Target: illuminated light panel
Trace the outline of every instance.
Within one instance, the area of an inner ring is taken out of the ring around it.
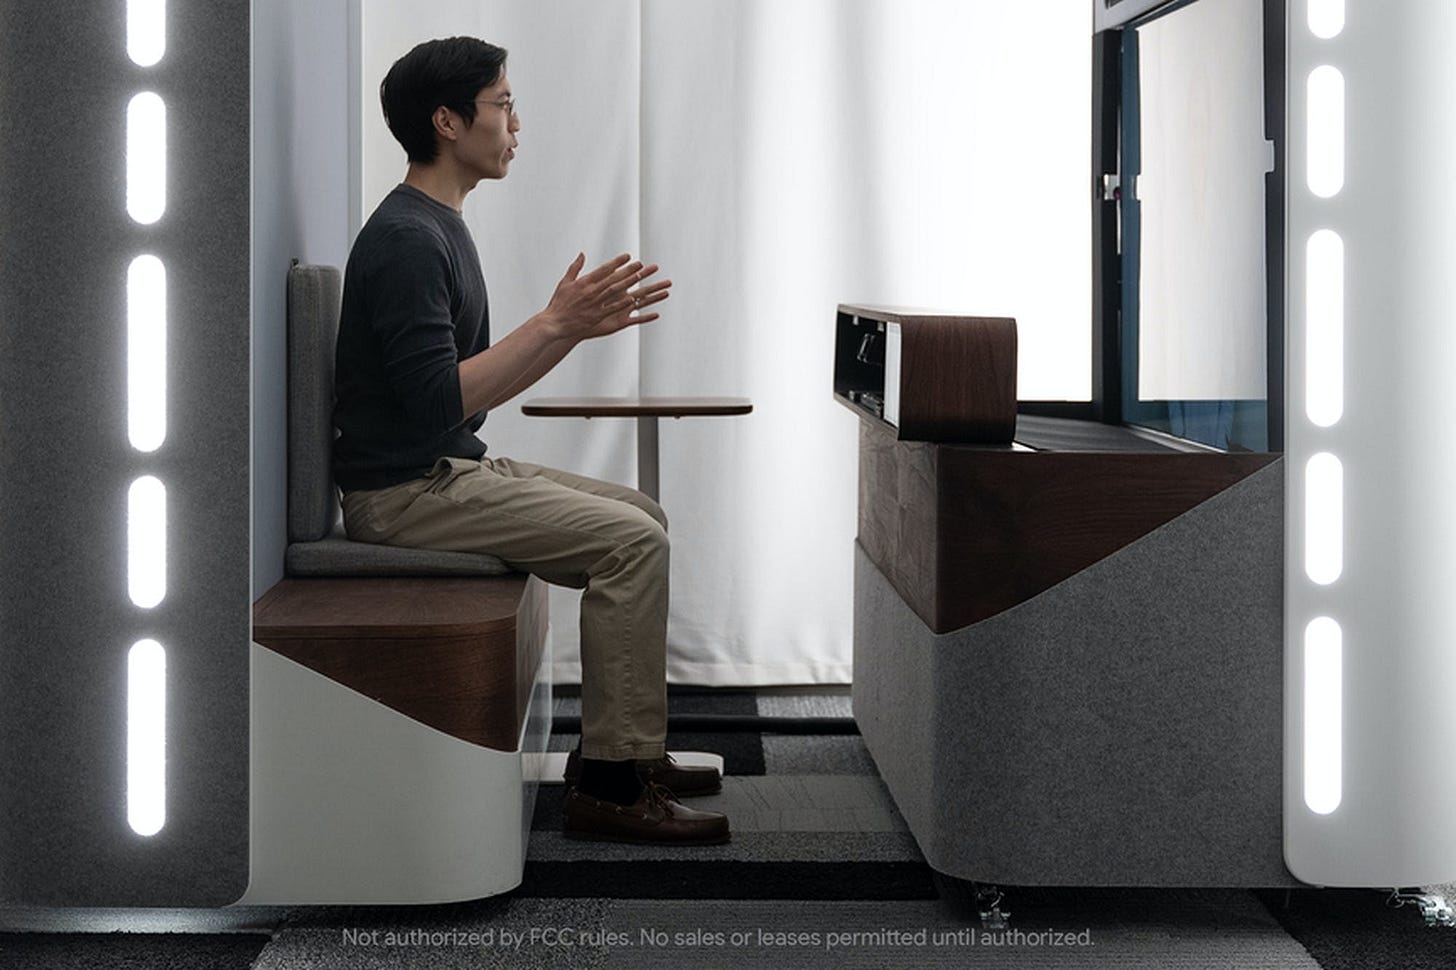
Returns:
[[[1344,244],[1340,235],[1330,230],[1320,230],[1310,236],[1307,246],[1306,313],[1306,413],[1313,424],[1329,428],[1340,420],[1343,412],[1344,272]]]
[[[165,824],[166,659],[164,649],[156,640],[144,639],[134,644],[128,653],[127,748],[127,817],[132,830],[143,836],[155,835]]]
[[[143,476],[132,483],[128,497],[128,577],[129,595],[135,605],[149,609],[161,603],[166,594],[166,491],[162,483],[153,476]]]
[[[134,96],[128,104],[126,142],[127,212],[137,223],[146,224],[156,223],[164,213],[166,204],[166,108],[160,96],[152,92],[143,92]]]
[[[1343,494],[1343,468],[1338,458],[1326,451],[1311,456],[1306,465],[1305,569],[1310,580],[1322,586],[1336,582],[1342,572]]]
[[[144,255],[134,259],[129,268],[127,290],[128,314],[128,435],[133,447],[144,452],[154,452],[166,438],[166,277],[164,264],[156,256]]]
[[[1345,85],[1342,73],[1332,66],[1323,65],[1310,72],[1307,87],[1307,183],[1311,192],[1322,198],[1329,198],[1339,193],[1344,182],[1345,130]]]
[[[1317,814],[1327,815],[1337,810],[1342,798],[1342,628],[1332,617],[1320,616],[1310,621],[1305,630],[1304,655],[1304,800],[1309,809]]]
[[[1343,29],[1345,21],[1345,0],[1309,0],[1308,12],[1308,25],[1311,32],[1320,39],[1331,39],[1340,34]]]
[[[165,0],[127,0],[127,54],[137,66],[150,67],[159,62],[165,53]]]

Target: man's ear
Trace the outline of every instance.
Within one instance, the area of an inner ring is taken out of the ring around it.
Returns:
[[[445,139],[453,141],[457,139],[459,135],[456,116],[446,107],[442,105],[437,107],[432,115],[432,121],[436,134]]]

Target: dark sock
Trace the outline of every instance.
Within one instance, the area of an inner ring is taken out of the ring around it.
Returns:
[[[616,761],[581,757],[581,771],[577,787],[583,794],[622,805],[632,805],[640,797],[643,786],[637,775],[635,760]]]

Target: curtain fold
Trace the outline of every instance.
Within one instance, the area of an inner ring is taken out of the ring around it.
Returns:
[[[857,419],[832,401],[833,324],[840,302],[908,304],[1019,318],[1022,397],[1086,399],[1090,385],[1090,12],[1083,0],[1012,4],[981,0],[670,0],[401,3],[373,0],[366,6],[366,92],[413,42],[469,31],[511,50],[508,69],[522,114],[521,149],[506,182],[479,186],[466,207],[486,272],[496,339],[543,306],[568,260],[584,247],[593,261],[627,250],[660,264],[675,288],[656,324],[582,347],[527,395],[718,395],[750,397],[756,410],[745,417],[664,420],[660,428],[661,494],[674,538],[668,672],[671,682],[722,686],[849,682],[852,675],[852,569],[857,497]],[[524,418],[516,401],[490,417],[481,433],[493,452],[629,483],[635,482],[635,429],[630,421]],[[574,593],[552,591],[556,681],[580,682]],[[393,165],[391,178],[372,179],[366,211],[403,175],[402,154],[385,132],[364,149]]]

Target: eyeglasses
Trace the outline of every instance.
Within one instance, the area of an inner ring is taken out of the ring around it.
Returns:
[[[514,98],[506,98],[508,99],[489,101],[491,100],[479,100],[472,102],[476,104],[485,104],[492,105],[503,108],[509,116],[515,115],[515,106],[516,102]]]

